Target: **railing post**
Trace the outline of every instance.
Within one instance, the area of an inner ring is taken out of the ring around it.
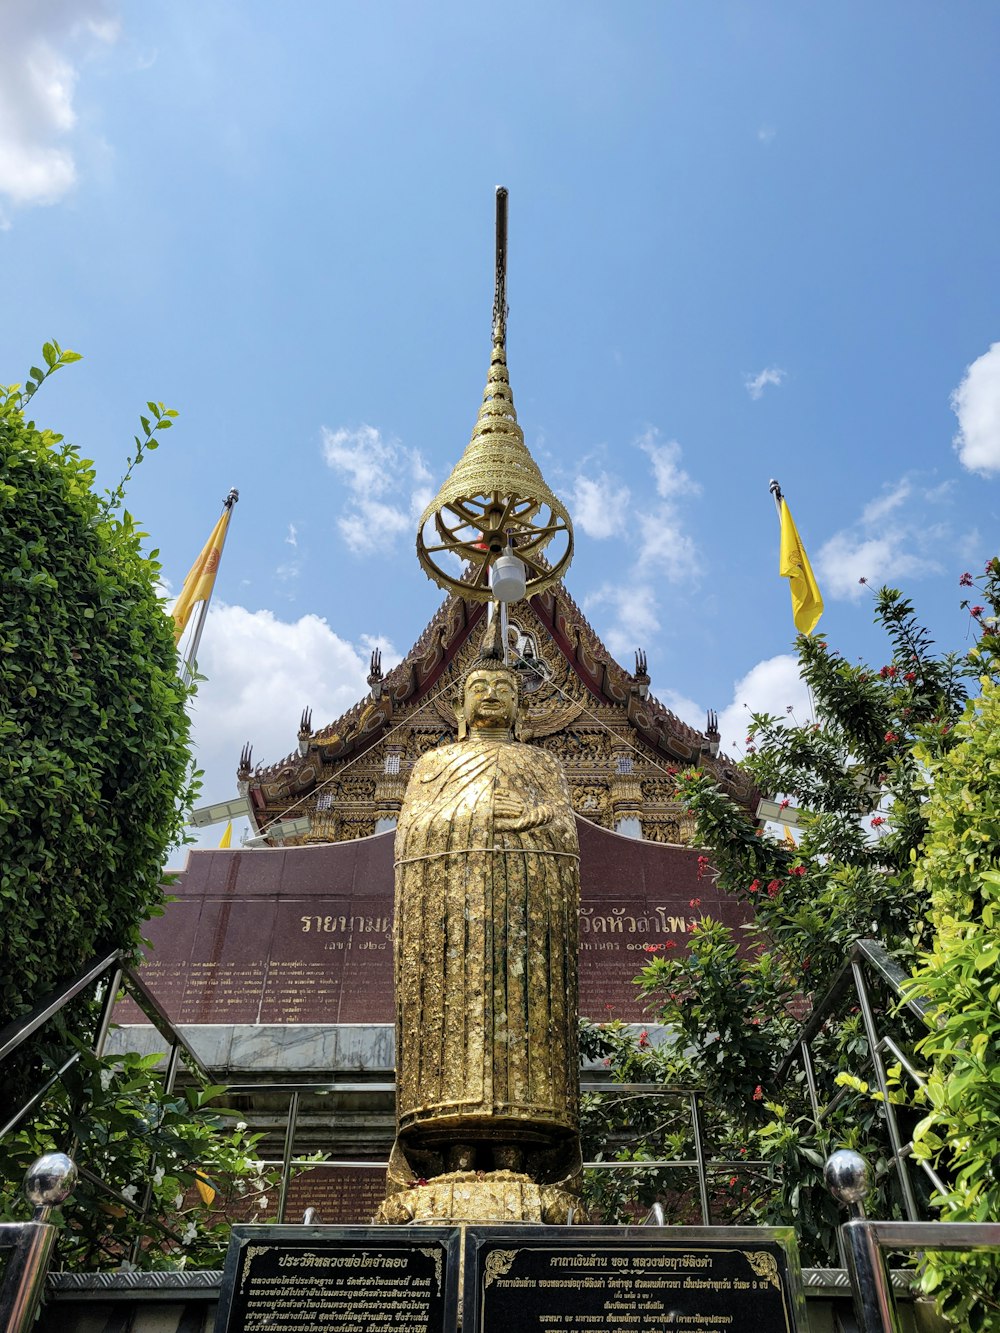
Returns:
[[[879,1048],[880,1043],[861,965],[855,960],[851,965],[874,1070],[882,1097],[887,1127],[907,1217],[911,1221],[919,1221],[919,1213],[907,1165],[902,1153],[902,1144],[894,1109],[889,1098],[889,1090]]]
[[[94,1054],[98,1059],[103,1057],[108,1035],[110,1030],[113,1012],[124,973],[119,965],[112,974],[103,1000],[101,1013],[95,1036],[93,1048]]]
[[[884,1256],[872,1230],[872,1224],[860,1218],[854,1218],[840,1227],[839,1231],[843,1239],[856,1314],[860,1333],[901,1333],[902,1327],[892,1294],[890,1280]]]
[[[27,1333],[33,1326],[58,1228],[47,1221],[50,1210],[69,1197],[77,1178],[76,1167],[69,1157],[61,1153],[49,1153],[37,1159],[28,1170],[24,1183],[24,1193],[35,1209],[32,1222],[0,1224],[0,1251],[9,1251],[0,1284],[0,1328],[5,1333]]]
[[[286,1132],[277,1221],[279,1225],[284,1223],[289,1186],[294,1139],[297,1121],[299,1101],[299,1092],[296,1088],[291,1095]]]
[[[689,1094],[692,1125],[694,1135],[699,1191],[703,1225],[711,1226],[711,1216],[710,1201],[708,1193],[698,1091],[693,1091]]]

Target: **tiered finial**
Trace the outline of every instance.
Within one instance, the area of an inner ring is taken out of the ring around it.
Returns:
[[[548,487],[525,445],[523,432],[518,424],[506,362],[506,317],[507,190],[498,186],[496,220],[496,278],[493,315],[493,350],[483,401],[469,445],[420,521],[417,539],[418,558],[426,573],[439,585],[472,600],[490,600],[489,569],[509,544],[527,569],[527,598],[557,582],[569,566],[573,551],[573,531],[569,513]],[[471,578],[454,565],[451,556],[472,566]]]

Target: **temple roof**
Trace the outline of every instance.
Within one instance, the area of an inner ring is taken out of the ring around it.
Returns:
[[[383,677],[373,659],[372,691],[340,717],[312,732],[306,724],[300,738],[307,743],[307,754],[296,751],[273,764],[240,771],[240,778],[250,779],[251,792],[266,786],[289,796],[307,793],[319,779],[322,769],[360,755],[383,739],[398,721],[429,700],[439,682],[485,620],[486,606],[449,594],[406,657]],[[729,758],[717,754],[718,732],[692,728],[649,693],[644,655],[637,653],[636,670],[629,672],[616,661],[562,583],[510,608],[511,617],[516,620],[522,607],[528,607],[583,688],[581,697],[595,708],[610,708],[629,724],[644,752],[662,756],[671,765],[697,765],[709,768],[732,793],[748,803],[753,789]]]

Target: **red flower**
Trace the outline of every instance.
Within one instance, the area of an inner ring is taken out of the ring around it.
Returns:
[[[867,577],[863,576],[858,578],[858,583],[862,585],[867,584]]]
[[[878,828],[886,822],[884,817],[880,816],[875,816],[870,820],[871,827]]]
[[[799,865],[791,868],[790,874],[798,876],[804,876],[806,873],[806,867],[803,865]]]
[[[638,1047],[643,1048],[650,1046],[647,1030],[644,1029],[639,1035],[638,1042]]]
[[[782,800],[779,804],[779,810],[784,810],[788,808],[790,804],[790,800],[786,798]]]
[[[966,572],[961,575],[959,582],[961,587],[971,587],[973,583],[971,573]],[[988,572],[988,565],[987,570]]]
[[[689,902],[689,906],[693,908],[699,907],[701,904],[700,898],[692,898]]]
[[[974,617],[979,617],[982,613],[984,609],[983,605],[978,605],[970,608],[970,614]]]
[[[811,956],[806,956],[803,960],[802,965],[803,971],[808,971],[811,967]]]
[[[757,893],[760,887],[760,883],[758,879],[754,879],[752,883],[749,885],[748,890],[749,893],[753,894]]]
[[[676,942],[671,940],[667,940],[662,947],[665,949],[673,949],[677,947]]]
[[[760,1023],[760,1018],[753,1018],[749,1020],[752,1026],[759,1027]]]
[[[776,897],[781,887],[780,881],[776,879],[772,879],[767,886],[767,892],[769,897],[772,898]]]
[[[729,1185],[732,1186],[736,1185],[738,1177],[734,1175],[729,1177]]]
[[[763,1100],[763,1093],[761,1085],[757,1084],[751,1098],[755,1101],[759,1101]]]
[[[656,953],[663,948],[663,944],[656,944],[648,943],[643,946],[645,952]]]
[[[916,678],[916,673],[912,671],[905,673],[904,679],[907,683],[911,683],[915,682]]]
[[[704,855],[699,855],[697,859],[697,875],[698,879],[703,878],[704,874],[710,863],[708,857]]]
[[[899,736],[891,730],[886,732],[884,739],[887,744],[892,744],[899,740]]]

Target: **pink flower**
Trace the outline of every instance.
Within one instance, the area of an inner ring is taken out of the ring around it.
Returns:
[[[961,575],[959,582],[961,587],[971,587],[973,583],[971,573],[966,572]]]
[[[763,1094],[762,1087],[759,1083],[755,1088],[752,1097],[753,1101],[759,1101],[763,1100]]]

